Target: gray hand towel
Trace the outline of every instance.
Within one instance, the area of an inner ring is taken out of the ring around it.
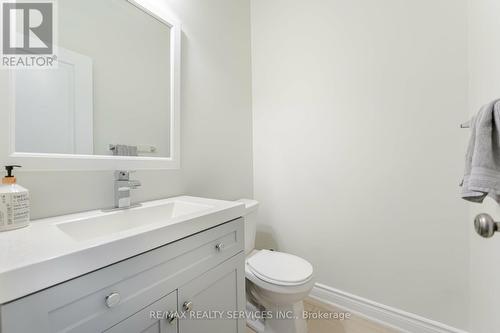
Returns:
[[[131,146],[119,144],[117,145],[110,145],[110,148],[115,156],[138,156],[138,150],[137,146]]]
[[[466,156],[465,174],[461,185],[462,189],[461,195],[463,199],[474,202],[482,203],[486,195],[491,197],[500,204],[500,100],[496,100],[487,105],[483,106],[477,115],[470,122],[471,136]]]

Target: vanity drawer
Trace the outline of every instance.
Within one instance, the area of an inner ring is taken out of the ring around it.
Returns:
[[[239,253],[244,250],[243,227],[243,219],[238,219],[139,255],[80,277],[1,306],[1,333],[33,332],[44,333],[67,332],[102,332],[172,292],[182,285]]]

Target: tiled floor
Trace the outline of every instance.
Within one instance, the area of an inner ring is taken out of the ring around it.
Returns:
[[[342,320],[309,320],[308,325],[309,333],[398,333],[398,331],[372,322],[363,318],[356,316],[351,316],[350,319]],[[332,306],[321,303],[312,299],[307,299],[304,305],[307,312],[330,312],[339,313],[344,311]],[[247,333],[255,333],[251,330],[247,329]]]

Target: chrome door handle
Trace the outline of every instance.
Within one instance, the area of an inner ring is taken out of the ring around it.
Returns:
[[[478,214],[474,220],[474,224],[476,232],[482,237],[486,238],[490,238],[494,236],[494,234],[500,230],[500,223],[495,221],[494,220],[490,215],[486,214]]]

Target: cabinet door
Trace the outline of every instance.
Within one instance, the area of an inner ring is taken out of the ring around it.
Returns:
[[[105,333],[177,333],[177,291],[175,291],[152,304],[116,325],[105,331]]]
[[[243,252],[230,259],[179,288],[179,309],[182,313],[179,320],[179,333],[244,333],[245,325],[245,318],[237,315],[239,311],[245,311],[245,292],[244,285],[245,281],[244,268],[244,254]]]

